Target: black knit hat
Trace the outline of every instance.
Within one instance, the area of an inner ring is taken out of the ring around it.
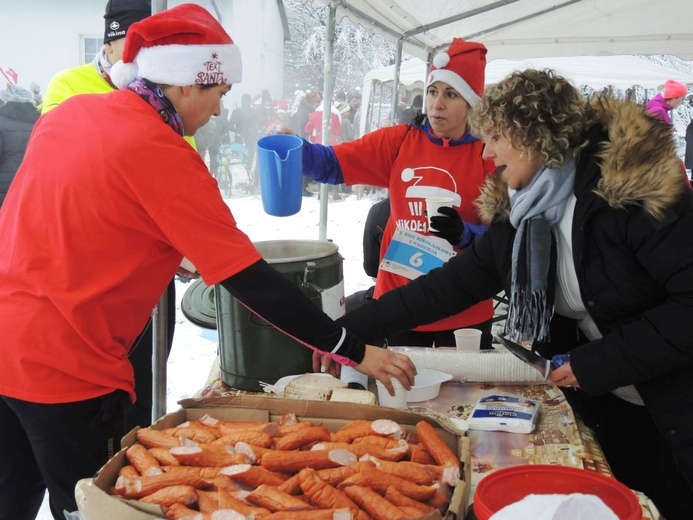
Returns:
[[[151,15],[151,0],[108,0],[104,16],[105,24],[104,43],[121,38],[125,37],[128,28],[133,24],[144,19]]]

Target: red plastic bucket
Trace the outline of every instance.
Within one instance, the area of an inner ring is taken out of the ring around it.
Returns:
[[[629,488],[612,478],[587,470],[568,467],[548,465],[523,465],[498,470],[484,477],[476,487],[473,505],[475,514],[478,520],[487,520],[495,513],[504,507],[520,500],[530,494],[563,494],[580,493],[597,495],[621,520],[642,520],[642,509],[636,496]]]

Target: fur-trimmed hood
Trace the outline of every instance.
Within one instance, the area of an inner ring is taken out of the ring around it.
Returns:
[[[622,101],[607,97],[598,97],[590,103],[596,111],[601,125],[609,140],[602,143],[596,157],[601,166],[601,175],[594,192],[606,201],[610,207],[619,208],[632,204],[638,204],[654,218],[661,219],[666,208],[672,205],[686,188],[682,178],[681,162],[677,155],[671,127],[649,114],[645,108],[632,102]],[[476,202],[482,221],[489,223],[495,219],[508,217],[510,207],[507,185],[498,177],[488,178],[482,189],[482,194]]]

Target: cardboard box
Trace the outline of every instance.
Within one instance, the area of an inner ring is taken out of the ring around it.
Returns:
[[[183,400],[179,403],[182,408],[159,419],[152,427],[158,429],[174,427],[188,420],[197,420],[207,414],[217,419],[235,421],[272,421],[287,413],[294,413],[299,420],[308,420],[334,431],[354,419],[391,419],[413,432],[416,422],[426,420],[435,426],[442,439],[455,451],[459,453],[462,464],[462,476],[452,495],[450,506],[445,515],[445,520],[464,520],[469,498],[470,464],[469,439],[465,436],[460,436],[443,429],[432,420],[421,415],[377,406],[319,401],[303,401],[260,396],[235,396],[220,398]],[[76,487],[76,497],[79,510],[86,520],[146,520],[164,518],[159,507],[111,496],[107,492],[115,483],[118,472],[127,462],[125,449],[136,442],[136,430],[132,430],[122,441],[123,449],[104,465],[94,478],[81,480]],[[440,520],[441,515],[437,512],[421,517],[425,520]]]

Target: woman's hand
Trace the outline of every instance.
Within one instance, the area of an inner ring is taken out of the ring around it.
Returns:
[[[330,374],[334,377],[339,378],[341,373],[341,365],[335,361],[329,356],[320,351],[313,351],[312,362],[312,367],[314,372],[318,372]]]
[[[199,273],[195,271],[190,271],[182,267],[179,267],[176,273],[176,275],[189,279],[193,280],[199,278]]]
[[[394,396],[394,390],[389,377],[394,377],[399,380],[406,390],[410,390],[414,383],[414,377],[417,372],[416,367],[408,356],[394,352],[384,348],[368,345],[366,345],[366,353],[362,362],[354,367],[358,371],[382,382],[390,394]]]
[[[455,209],[451,207],[440,206],[437,211],[442,215],[435,215],[430,217],[431,227],[429,230],[432,234],[439,236],[449,242],[453,247],[457,247],[461,241],[465,233],[465,223]]]
[[[282,125],[282,126],[277,127],[271,132],[268,134],[282,134],[297,135],[293,130],[287,127]]]
[[[579,385],[569,362],[552,371],[548,379],[548,381],[558,386],[563,386],[561,387],[578,389]]]
[[[414,382],[414,377],[417,372],[414,364],[408,356],[393,352],[385,348],[367,345],[366,353],[362,362],[354,367],[358,371],[382,382],[390,394],[394,396],[394,390],[389,377],[394,377],[399,380],[406,389],[410,390]],[[313,355],[313,371],[327,373],[339,378],[341,371],[341,366],[327,355],[316,351]]]

